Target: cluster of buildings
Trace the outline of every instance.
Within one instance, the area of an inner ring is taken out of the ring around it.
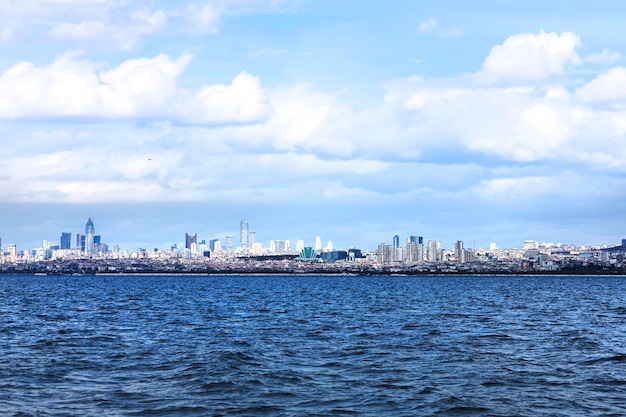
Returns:
[[[261,270],[272,261],[271,265],[282,268],[285,261],[353,265],[366,265],[369,270],[413,270],[431,272],[445,272],[526,271],[530,270],[557,271],[572,265],[602,265],[623,268],[626,260],[626,239],[622,239],[622,244],[610,247],[606,246],[580,247],[569,245],[540,244],[531,240],[524,241],[523,248],[499,249],[495,243],[491,243],[488,249],[476,249],[474,240],[472,248],[466,248],[464,241],[455,241],[453,249],[444,249],[438,240],[425,240],[422,236],[410,235],[402,244],[399,235],[393,236],[391,244],[380,243],[376,250],[367,252],[354,248],[343,250],[334,249],[331,240],[323,248],[320,236],[316,237],[314,246],[306,246],[304,240],[298,240],[292,248],[291,240],[272,240],[266,249],[256,240],[256,232],[251,231],[246,220],[240,221],[239,244],[235,247],[233,235],[226,235],[225,242],[215,239],[199,241],[197,233],[185,233],[185,247],[179,249],[176,244],[165,250],[152,250],[121,251],[116,244],[111,251],[108,245],[102,242],[100,235],[96,235],[93,220],[89,217],[83,233],[76,233],[73,240],[72,233],[62,232],[58,245],[45,240],[40,248],[19,252],[15,244],[9,244],[4,251],[0,237],[0,264],[39,262],[61,260],[119,261],[124,260],[140,260],[174,268],[182,261],[190,265],[225,265],[248,269],[252,266]],[[296,270],[304,268],[300,265]]]

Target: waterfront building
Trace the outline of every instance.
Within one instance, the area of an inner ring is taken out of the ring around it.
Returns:
[[[297,240],[296,245],[296,252],[300,253],[304,248],[305,243],[304,240]]]
[[[392,262],[394,259],[394,249],[393,245],[388,245],[384,243],[380,243],[378,246],[377,255],[377,260],[379,263],[383,263]]]
[[[71,247],[71,236],[72,234],[68,232],[62,232],[60,239],[60,249],[70,249]]]
[[[254,231],[250,231],[248,234],[248,243],[249,247],[252,247],[256,242],[256,232]]]
[[[315,242],[315,250],[316,252],[320,252],[322,249],[321,237],[319,236],[317,236]]]
[[[394,235],[393,238],[392,242],[393,250],[393,261],[397,261],[402,260],[398,258],[398,252],[399,244],[400,240],[399,235]]]
[[[325,262],[335,262],[341,260],[345,260],[349,257],[347,251],[343,251],[337,250],[338,251],[331,250],[333,251],[326,251],[321,253],[319,258]]]
[[[330,239],[327,243],[326,249],[324,250],[329,251],[333,251],[333,243]]]
[[[213,251],[217,249],[215,247],[217,242],[219,242],[219,239],[213,239],[209,240],[209,248],[212,252]]]
[[[94,224],[91,218],[88,218],[85,228],[85,241],[84,252],[88,254],[94,254],[94,243],[95,229]]]
[[[454,246],[454,250],[455,258],[456,262],[461,263],[465,263],[466,261],[465,257],[464,242],[462,241],[457,241]]]
[[[245,220],[241,220],[240,225],[240,248],[245,249],[249,248],[249,235],[248,222]]]
[[[234,250],[233,249],[233,244],[234,240],[233,235],[227,235],[226,238],[226,249],[230,251]]]
[[[301,260],[305,260],[309,261],[314,260],[317,258],[316,250],[315,252],[312,247],[305,247],[300,251],[299,255],[299,259]]]
[[[415,243],[415,241],[408,241],[406,247],[405,260],[410,263],[423,262],[424,247],[422,243]]]
[[[427,258],[428,262],[438,262],[442,260],[441,242],[440,241],[432,240],[428,240],[427,254]]]

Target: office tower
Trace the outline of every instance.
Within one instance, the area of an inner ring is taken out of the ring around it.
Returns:
[[[423,244],[423,237],[421,236],[410,235],[406,242],[411,242],[417,244]]]
[[[97,253],[101,252],[101,236],[99,235],[95,235],[94,238],[94,252]]]
[[[407,239],[405,255],[406,259],[406,261],[410,263],[414,262],[418,262],[418,244],[415,243]]]
[[[249,236],[248,223],[246,220],[241,220],[240,225],[240,247],[243,249],[247,249],[248,247]]]
[[[397,261],[399,260],[397,254],[397,249],[399,246],[399,235],[394,235],[392,242],[393,250],[393,261]]]
[[[428,240],[427,256],[428,262],[439,262],[441,259],[441,242],[434,240]]]
[[[89,218],[86,224],[85,229],[85,253],[90,254],[94,254],[94,243],[95,229],[94,224],[91,218]]]
[[[9,255],[10,256],[14,259],[16,258],[17,254],[17,249],[16,244],[9,244],[7,248]]]
[[[192,244],[197,244],[197,233],[194,233],[193,235],[186,233],[185,236],[185,249],[191,249]]]
[[[490,251],[498,250],[497,249],[497,244],[495,242],[491,242],[489,246]]]
[[[297,240],[296,245],[296,252],[299,253],[303,250],[305,246],[304,247],[305,243],[304,240]]]
[[[212,251],[216,250],[216,242],[219,242],[219,239],[213,239],[209,241],[209,249]]]
[[[377,261],[380,263],[385,263],[393,261],[394,257],[394,249],[393,245],[388,245],[384,243],[380,243],[378,246],[377,255]]]
[[[465,263],[465,257],[464,242],[462,241],[457,241],[454,246],[454,250],[456,261],[456,262],[461,263]]]
[[[250,231],[248,235],[248,243],[249,247],[252,247],[256,242],[256,232],[254,231]]]
[[[233,241],[234,239],[232,235],[227,235],[226,238],[226,249],[228,250],[232,250],[233,248]]]
[[[287,242],[283,240],[274,240],[270,241],[270,252],[275,253],[281,253],[286,252],[287,248],[286,244]]]
[[[326,250],[327,251],[333,251],[333,243],[330,239],[327,243]]]
[[[71,247],[71,233],[66,232],[62,232],[62,234],[60,240],[60,249],[70,249]]]
[[[315,248],[316,252],[317,252],[321,251],[322,247],[321,238],[320,236],[317,236],[315,242]]]

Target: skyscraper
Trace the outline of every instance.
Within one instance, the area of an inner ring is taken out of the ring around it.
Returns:
[[[241,220],[240,227],[240,247],[243,249],[247,249],[249,246],[249,237],[248,222],[245,220]]]
[[[464,242],[462,241],[457,241],[456,243],[455,241],[454,249],[456,261],[460,263],[464,263],[465,261],[465,257]]]
[[[197,233],[194,233],[193,235],[186,233],[185,236],[185,248],[187,249],[191,249],[193,243],[197,245]]]
[[[398,259],[398,253],[399,241],[399,235],[394,235],[392,243],[393,249],[393,253],[392,255],[393,261],[398,261],[401,259]]]
[[[421,236],[410,235],[406,242],[411,242],[417,244],[423,244],[423,237]]]
[[[315,242],[315,248],[316,252],[318,252],[322,250],[321,236],[317,236]]]
[[[85,229],[85,253],[90,254],[94,254],[94,243],[95,229],[94,224],[91,218],[89,218],[86,224]]]
[[[60,240],[60,249],[70,249],[71,247],[71,233],[66,232],[62,232],[62,234]]]
[[[228,250],[232,250],[233,248],[233,243],[234,237],[231,235],[227,235],[226,238],[226,249]]]

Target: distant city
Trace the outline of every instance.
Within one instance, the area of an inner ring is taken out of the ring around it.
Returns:
[[[257,239],[256,233],[250,229],[248,221],[242,219],[239,226],[239,241],[237,246],[233,235],[227,235],[224,243],[218,239],[199,240],[197,233],[185,233],[185,248],[179,248],[176,243],[167,248],[122,250],[116,245],[109,247],[97,233],[94,222],[89,217],[82,233],[61,232],[58,244],[45,240],[40,248],[19,250],[15,244],[8,244],[5,251],[0,237],[0,271],[27,271],[31,269],[40,270],[42,264],[46,264],[45,271],[68,272],[68,264],[77,271],[107,273],[156,271],[165,272],[252,272],[256,271],[303,272],[411,272],[426,273],[553,272],[591,267],[614,271],[624,271],[626,255],[626,238],[614,246],[602,245],[582,246],[540,243],[533,240],[525,240],[520,248],[498,248],[494,242],[487,248],[476,248],[474,240],[468,248],[463,240],[456,241],[452,249],[444,249],[440,241],[412,234],[403,240],[399,235],[392,236],[389,243],[379,243],[376,250],[365,251],[357,248],[336,249],[330,240],[323,246],[321,236],[316,237],[314,246],[306,245],[304,240],[297,240],[294,247],[290,240],[271,240],[268,248],[264,247]]]

